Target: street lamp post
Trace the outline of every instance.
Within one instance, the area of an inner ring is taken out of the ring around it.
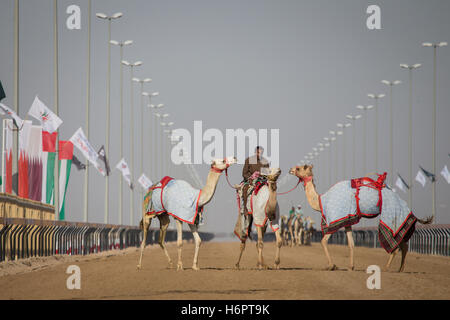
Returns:
[[[373,108],[373,106],[372,105],[366,106],[358,105],[357,108],[364,111],[364,125],[363,134],[364,132],[363,145],[364,148],[363,153],[363,174],[364,176],[367,175],[367,111]]]
[[[346,118],[353,121],[353,136],[352,147],[353,151],[352,156],[353,157],[352,162],[352,177],[354,178],[356,174],[356,120],[360,119],[363,116],[359,115],[354,115],[356,116],[351,115],[347,115]]]
[[[153,146],[152,137],[154,129],[153,130],[153,125],[151,125],[149,141],[149,145],[150,159],[149,157],[150,165],[150,178],[154,180],[154,168],[153,170],[154,164],[152,160]],[[159,92],[150,93],[146,92],[143,92],[142,95],[148,97],[149,101],[148,105],[147,105],[150,109],[150,124],[153,120],[153,114],[152,110],[155,106],[150,102],[152,102],[152,98],[155,97],[159,96]]]
[[[102,13],[97,13],[96,16],[101,19],[108,21],[108,49],[107,72],[107,92],[106,115],[106,131],[105,156],[108,160],[109,156],[109,149],[110,127],[110,85],[111,79],[110,75],[111,71],[110,60],[111,62],[111,21],[122,17],[123,13],[116,13],[112,16],[108,16]],[[105,178],[105,204],[104,223],[107,224],[109,219],[109,175],[107,174]]]
[[[132,44],[133,42],[132,40],[128,40],[121,42],[116,41],[111,39],[110,44],[116,45],[120,47],[120,154],[119,158],[122,159],[123,157],[123,66],[125,66],[121,63],[123,60],[123,47]],[[120,175],[119,182],[119,225],[123,225],[123,177],[124,176]]]
[[[346,144],[345,133],[345,129],[351,126],[351,124],[349,123],[341,124],[343,123],[338,123],[337,126],[338,127],[342,129],[343,141],[343,179],[346,179],[346,166],[347,168],[346,159]]]
[[[144,94],[143,96],[144,90],[144,83],[148,83],[152,81],[152,79],[148,78],[142,79],[136,78],[134,78],[131,80],[137,83],[140,83],[140,98],[141,108],[140,125],[141,133],[140,138],[141,142],[140,147],[141,150],[140,155],[140,171],[139,175],[143,174],[144,173],[143,166],[143,156],[144,152],[143,145],[143,127],[144,111],[143,100]]]
[[[390,88],[390,117],[389,124],[390,128],[389,133],[390,137],[389,150],[390,148],[389,155],[389,160],[390,186],[393,186],[394,173],[393,170],[393,106],[392,102],[393,90],[393,86],[396,85],[401,84],[401,81],[399,80],[390,81],[386,80],[382,80],[382,83],[388,85]]]
[[[447,46],[447,42],[442,42],[438,43],[423,43],[422,45],[425,47],[433,47],[433,121],[432,147],[433,167],[433,174],[437,175],[436,174],[436,127],[437,105],[437,92],[436,94],[437,86],[437,48]],[[432,215],[435,220],[436,214],[436,180],[432,184]]]
[[[134,114],[133,83],[134,67],[141,66],[143,62],[139,61],[134,63],[130,63],[124,60],[122,62],[123,65],[130,67],[130,84],[131,84],[130,88],[131,92],[130,97],[131,102],[130,105],[130,135],[131,153],[130,172],[131,178],[131,183],[134,183]],[[134,211],[134,190],[130,187],[130,225],[133,225]]]
[[[378,100],[386,96],[384,95],[386,94],[368,94],[368,97],[374,99],[375,99],[375,172],[378,172]]]
[[[404,64],[400,64],[400,67],[409,71],[409,179],[408,200],[409,208],[413,209],[412,208],[412,172],[412,108],[412,71],[419,68],[421,64],[408,65]]]

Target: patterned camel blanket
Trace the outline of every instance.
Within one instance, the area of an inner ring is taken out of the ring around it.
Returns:
[[[247,203],[248,213],[246,216],[241,208],[241,204],[240,195],[237,191],[238,214],[238,218],[235,226],[234,233],[242,242],[247,239],[251,230],[252,223],[258,227],[264,227],[268,221],[271,229],[275,232],[279,229],[279,222],[280,218],[279,213],[279,208],[277,207],[276,213],[274,217],[269,217],[265,211],[269,190],[268,192],[268,188],[262,188],[262,186],[255,191],[255,189],[247,199]],[[261,195],[257,198],[253,198],[255,197],[256,193]],[[264,214],[256,214],[264,211]]]
[[[381,189],[381,199],[379,190],[367,187],[360,187],[358,196],[360,212],[358,213],[356,197],[357,189],[351,187],[351,181],[343,181],[336,184],[324,194],[319,196],[320,207],[322,214],[322,218],[321,225],[323,234],[331,234],[344,227],[353,225],[359,222],[362,217],[367,218],[373,218],[380,215],[379,230],[379,237],[380,243],[385,250],[390,253],[398,246],[402,239],[408,240],[414,230],[416,219],[404,201],[397,194],[387,187]]]
[[[201,190],[195,189],[187,182],[183,180],[176,180],[169,177],[165,177],[155,186],[151,187],[149,192],[146,197],[147,201],[147,214],[160,214],[165,212],[189,224],[194,224],[196,220],[198,213],[202,212],[203,208],[199,208],[198,204],[201,192]],[[151,196],[151,204],[149,199]]]

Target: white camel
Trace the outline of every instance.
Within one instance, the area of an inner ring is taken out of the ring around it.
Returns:
[[[165,246],[165,236],[170,221],[169,214],[175,219],[177,226],[177,237],[178,259],[177,270],[183,270],[182,257],[182,232],[183,222],[187,222],[194,238],[195,245],[195,249],[192,270],[199,270],[198,261],[199,250],[201,243],[201,239],[198,233],[199,217],[197,213],[201,212],[203,207],[210,202],[214,195],[221,173],[231,165],[236,163],[236,157],[223,159],[217,159],[213,160],[207,179],[205,186],[199,192],[196,206],[195,221],[182,221],[180,217],[183,213],[183,209],[192,207],[192,201],[185,201],[190,203],[183,203],[184,199],[181,194],[173,194],[172,198],[164,199],[162,204],[163,208],[181,208],[176,212],[168,212],[165,210],[157,212],[153,209],[149,211],[145,201],[143,207],[143,217],[140,224],[144,234],[141,247],[138,269],[142,268],[142,261],[143,253],[146,243],[146,239],[149,227],[153,218],[157,217],[160,222],[160,227],[159,244],[163,250],[168,260],[169,266],[173,265]],[[151,200],[151,208],[161,206],[161,193],[157,194],[153,193]],[[187,182],[180,180],[175,180],[185,186],[190,186]]]
[[[279,269],[280,261],[280,249],[282,245],[282,239],[279,226],[278,224],[280,219],[279,208],[277,201],[277,186],[276,182],[282,171],[278,168],[271,168],[268,174],[261,173],[261,175],[266,175],[268,184],[261,187],[256,195],[248,198],[248,203],[253,200],[253,222],[257,228],[257,235],[258,237],[256,246],[258,255],[257,269],[265,269],[268,267],[264,264],[263,253],[263,239],[268,223],[269,222],[276,236],[276,251],[274,269]],[[236,266],[235,264],[236,269],[240,269],[240,261],[245,248],[246,240],[245,236],[241,241],[240,248],[240,252]],[[249,207],[249,212],[252,212],[251,207]]]

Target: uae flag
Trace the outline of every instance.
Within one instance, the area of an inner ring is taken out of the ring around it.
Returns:
[[[421,171],[422,171],[425,176],[431,180],[431,182],[435,182],[435,175],[432,173],[426,170],[420,166],[419,167]]]
[[[447,167],[448,166],[446,166],[442,169],[441,174],[446,180],[449,185],[450,183],[450,173]]]
[[[59,141],[59,220],[65,220],[65,202],[67,189],[70,175],[73,153],[74,145],[69,141]]]
[[[12,160],[13,138],[13,133],[14,125],[12,119],[3,119],[3,156],[2,179],[2,192],[9,194],[12,194]]]
[[[56,149],[57,131],[51,134],[46,131],[42,131],[42,168],[41,201],[42,203],[51,204],[52,200],[54,185],[54,173],[56,154]]]

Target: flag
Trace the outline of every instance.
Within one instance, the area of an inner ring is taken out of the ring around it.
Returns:
[[[69,179],[70,175],[72,161],[74,145],[69,141],[59,141],[59,220],[65,220],[65,201],[68,184]]]
[[[5,105],[1,103],[0,104],[0,114],[4,115],[6,114],[12,117],[13,120],[15,125],[18,127],[16,128],[22,128],[23,124],[23,120],[11,109]]]
[[[43,103],[39,100],[40,99],[36,96],[34,101],[28,113],[31,116],[40,121],[44,131],[51,133],[55,132],[62,123],[63,121],[55,114]]]
[[[442,169],[441,174],[446,180],[449,185],[450,183],[450,173],[447,167],[448,166],[446,166]]]
[[[4,99],[5,97],[6,99],[6,95],[3,88],[1,81],[0,82],[0,101]]]
[[[10,119],[4,119],[3,122],[4,144],[3,145],[3,167],[2,174],[3,172],[2,185],[2,192],[9,194],[12,194],[12,160],[13,138],[13,121]]]
[[[133,189],[134,189],[134,187],[131,181],[131,173],[127,164],[123,158],[116,166],[117,169],[122,172],[123,177],[127,182],[130,188]]]
[[[42,173],[41,196],[41,203],[51,204],[53,195],[54,183],[54,172],[56,157],[56,149],[57,131],[51,134],[46,131],[42,131]]]
[[[40,202],[42,198],[42,179],[43,173],[42,160],[43,156],[42,141],[42,127],[33,125],[30,131],[27,148],[28,164],[28,198],[32,200]]]
[[[419,182],[424,188],[426,183],[426,178],[422,171],[420,170],[419,170],[416,176],[415,180]]]
[[[79,160],[75,155],[73,155],[72,162],[72,164],[76,166],[77,170],[86,170],[86,165]]]
[[[409,189],[409,187],[401,176],[398,173],[398,177],[396,181],[396,186],[404,192],[406,193],[406,189]]]
[[[29,198],[29,191],[28,168],[28,156],[29,158],[28,149],[28,145],[31,133],[32,121],[24,121],[23,125],[19,133],[19,148],[18,171],[18,196],[22,198]]]
[[[432,181],[430,182],[435,182],[435,175],[432,173],[427,171],[420,166],[419,167],[421,170],[425,175],[427,177]]]
[[[103,146],[99,149],[98,153],[99,157],[103,162],[105,166],[106,174],[108,177],[110,174],[110,168],[108,160],[106,157],[106,152],[105,154],[104,146]]]
[[[153,184],[151,180],[144,174],[142,174],[138,181],[140,183],[144,190],[148,190],[152,185]]]
[[[79,149],[82,153],[94,166],[104,177],[106,174],[102,168],[100,166],[97,161],[99,156],[98,154],[88,141],[81,127],[74,133],[70,140],[73,144],[73,145]]]

